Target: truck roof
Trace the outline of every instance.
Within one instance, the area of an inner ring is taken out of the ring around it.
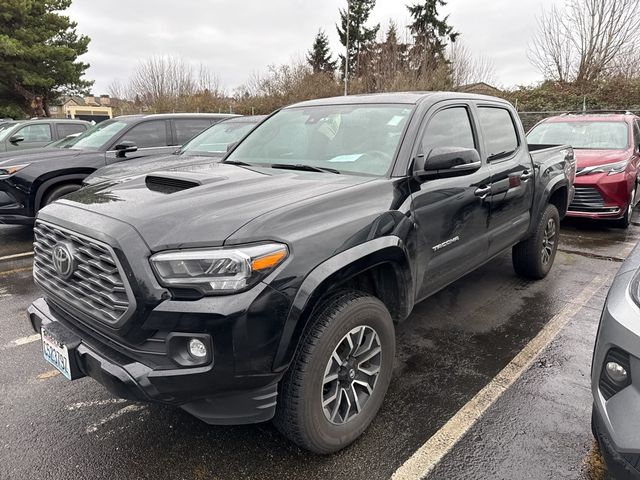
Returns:
[[[498,101],[508,104],[506,100],[495,97],[484,95],[457,92],[435,91],[418,91],[414,92],[399,92],[383,93],[351,95],[325,98],[305,101],[294,104],[285,108],[327,105],[372,104],[417,104],[427,100],[434,102],[449,99],[484,100]]]

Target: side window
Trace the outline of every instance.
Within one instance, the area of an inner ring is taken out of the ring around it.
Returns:
[[[56,127],[59,138],[64,138],[70,135],[77,133],[84,132],[86,129],[86,125],[82,124],[62,123],[57,123]]]
[[[633,134],[634,142],[634,147],[637,151],[638,150],[640,145],[640,120],[636,120],[635,122],[634,120],[634,136]]]
[[[46,123],[42,123],[40,124],[34,124],[26,126],[16,131],[14,135],[24,137],[24,143],[35,142],[47,142],[52,140],[52,135],[50,125]]]
[[[143,122],[130,129],[118,142],[127,141],[134,142],[138,148],[146,148],[166,146],[168,145],[167,141],[166,122],[163,120],[155,120],[153,121]]]
[[[176,145],[182,145],[212,125],[212,120],[208,119],[176,119],[174,121],[176,136]]]
[[[516,127],[508,110],[503,108],[495,107],[479,107],[479,121],[481,125],[484,136],[487,149],[487,158],[490,160],[495,160],[506,157],[513,153],[519,147],[519,142]]]
[[[467,108],[463,107],[452,107],[437,112],[431,119],[423,135],[421,147],[424,154],[427,155],[432,149],[440,147],[459,147],[472,149],[476,148],[474,138],[471,122]]]

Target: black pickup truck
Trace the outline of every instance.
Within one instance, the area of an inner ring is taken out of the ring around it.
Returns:
[[[415,304],[510,248],[516,272],[530,279],[542,279],[552,266],[559,238],[559,223],[572,196],[575,165],[570,146],[528,146],[515,110],[507,102],[491,97],[449,93],[397,93],[314,100],[284,108],[265,120],[228,153],[223,162],[151,172],[127,181],[104,182],[81,189],[41,210],[35,223],[34,277],[45,293],[28,308],[33,329],[42,334],[44,356],[70,380],[89,375],[119,397],[176,405],[210,424],[250,423],[271,420],[293,442],[316,453],[329,453],[347,446],[367,428],[381,405],[392,375],[395,351],[394,324],[408,318]]]

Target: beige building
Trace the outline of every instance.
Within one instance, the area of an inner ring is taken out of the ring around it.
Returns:
[[[79,97],[81,96],[66,96],[61,98],[57,105],[50,105],[50,113],[52,118],[68,118],[99,122],[108,119],[113,118],[113,111],[111,103],[111,98],[107,95],[102,95],[98,97],[92,96]]]

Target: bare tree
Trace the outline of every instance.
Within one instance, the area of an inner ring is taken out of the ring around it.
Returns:
[[[614,74],[617,59],[630,55],[638,46],[637,31],[640,26],[640,0],[567,0],[564,10],[553,6],[548,12],[543,12],[538,22],[538,29],[530,44],[528,54],[529,58],[546,78],[562,81],[590,82]]]
[[[495,67],[491,59],[483,55],[472,55],[468,48],[459,40],[450,44],[448,52],[448,59],[450,64],[452,79],[454,87],[458,87],[468,84],[482,82],[489,84],[494,84],[496,80],[495,71]]]

